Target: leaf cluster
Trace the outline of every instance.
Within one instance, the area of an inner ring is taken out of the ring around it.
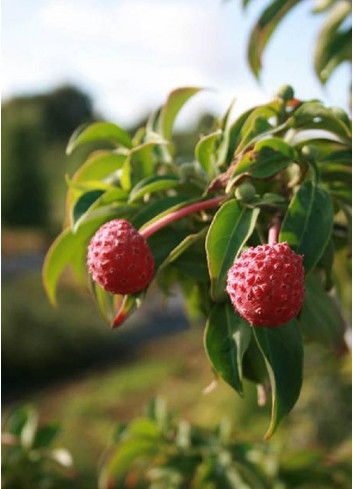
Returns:
[[[330,292],[334,283],[332,270],[335,254],[351,248],[351,123],[345,112],[326,107],[318,100],[300,101],[280,95],[267,104],[251,108],[233,122],[230,108],[209,133],[201,135],[195,146],[194,161],[181,160],[172,140],[173,125],[179,111],[188,99],[198,92],[198,88],[186,87],[173,91],[163,106],[151,116],[146,125],[132,135],[115,124],[100,122],[81,127],[70,138],[68,153],[91,141],[115,147],[93,153],[68,181],[65,227],[48,251],[43,270],[44,285],[52,303],[56,303],[56,287],[62,273],[68,264],[81,284],[88,284],[102,316],[114,327],[120,325],[144,300],[148,291],[128,296],[112,296],[88,280],[85,260],[87,245],[91,237],[102,224],[114,218],[125,218],[140,231],[183,207],[215,197],[224,198],[218,208],[209,208],[186,216],[159,230],[148,239],[156,264],[155,284],[168,296],[177,284],[183,293],[191,322],[206,321],[205,348],[215,374],[226,380],[241,396],[244,377],[272,391],[272,418],[266,437],[273,434],[279,422],[294,406],[301,390],[303,353],[302,336],[322,343],[336,353],[345,351],[343,318]],[[229,267],[246,246],[256,246],[266,241],[267,231],[274,219],[281,222],[280,241],[286,241],[298,253],[304,255],[307,293],[303,310],[295,320],[279,328],[252,328],[234,312],[225,292],[226,277]],[[239,188],[249,183],[252,191],[246,195]]]
[[[236,440],[227,419],[222,420],[215,428],[200,428],[168,411],[164,400],[156,397],[147,407],[145,416],[136,418],[129,423],[117,425],[113,442],[102,459],[99,478],[99,489],[122,489],[126,487],[133,489],[219,489],[268,489],[276,487],[296,488],[303,487],[311,488],[318,485],[324,489],[334,487],[349,487],[350,479],[349,464],[342,462],[334,467],[325,468],[324,456],[317,450],[303,450],[286,454],[264,444],[252,444]]]
[[[60,425],[54,421],[40,426],[37,412],[32,406],[20,405],[12,410],[4,423],[2,435],[2,485],[7,489],[29,488],[48,489],[71,488],[74,474],[72,457],[67,449],[56,446],[56,440],[60,432]]]

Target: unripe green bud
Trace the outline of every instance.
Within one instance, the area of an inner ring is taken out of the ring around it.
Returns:
[[[249,202],[254,198],[256,194],[256,189],[251,183],[247,182],[241,184],[237,187],[235,191],[235,195],[236,199],[237,199],[244,202]]]
[[[318,153],[317,148],[313,145],[306,145],[304,146],[303,146],[301,151],[303,156],[310,161],[312,161],[316,159],[318,155]]]
[[[277,95],[278,97],[284,99],[282,100],[288,101],[294,98],[294,91],[292,87],[288,85],[284,85],[280,87],[277,93]]]

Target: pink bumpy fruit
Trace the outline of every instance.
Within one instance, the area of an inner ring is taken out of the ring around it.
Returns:
[[[97,231],[91,240],[88,249],[87,262],[89,271],[94,281],[98,283],[105,290],[113,294],[130,294],[138,292],[144,289],[151,281],[154,275],[154,259],[149,246],[146,240],[130,223],[123,219],[117,219],[106,223]]]
[[[302,263],[303,257],[295,253],[286,242],[269,245],[268,244],[249,249],[236,259],[228,272],[226,289],[230,297],[235,310],[253,326],[277,327],[284,324],[296,317],[302,306],[304,298],[304,269]]]

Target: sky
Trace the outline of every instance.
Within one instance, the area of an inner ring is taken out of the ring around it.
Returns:
[[[250,30],[259,12],[268,2],[256,0],[250,3],[246,12],[242,10],[239,0],[2,0],[2,100],[20,94],[41,93],[64,83],[76,84],[92,97],[96,110],[106,118],[127,127],[161,105],[171,90],[179,86],[201,86],[209,89],[200,93],[190,102],[179,120],[179,125],[193,123],[200,111],[208,110],[222,114],[235,97],[236,101],[234,116],[254,105],[268,101],[281,84],[290,83],[295,88],[297,96],[302,99],[319,98],[329,105],[346,107],[348,98],[349,67],[342,67],[337,70],[327,86],[323,89],[315,77],[312,64],[314,42],[322,24],[322,16],[309,14],[313,1],[303,2],[285,20],[271,41],[264,57],[264,70],[259,84],[251,74],[246,61],[246,47]]]

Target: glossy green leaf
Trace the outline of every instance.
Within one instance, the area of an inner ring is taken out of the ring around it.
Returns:
[[[282,140],[277,138],[272,138],[256,143],[253,150],[246,152],[242,158],[237,162],[231,181],[234,182],[239,175],[246,174],[250,175],[256,178],[267,178],[274,175],[283,169],[295,159],[295,152],[292,147],[287,144]],[[229,184],[231,187],[232,183]]]
[[[251,109],[245,112],[241,115],[239,117],[231,126],[229,130],[229,141],[227,159],[228,164],[233,160],[236,149],[240,142],[243,135],[242,131],[245,124],[248,118],[257,107],[253,108],[255,109]]]
[[[161,270],[179,258],[182,254],[196,243],[205,237],[207,231],[207,227],[200,232],[189,235],[184,239],[175,247],[164,261],[159,268]],[[197,263],[194,264],[197,265]]]
[[[239,314],[235,313],[233,307],[228,303],[216,304],[212,310],[207,322],[205,331],[204,342],[206,352],[215,372],[241,395],[243,394],[243,389],[242,385],[243,375],[242,366],[243,356],[249,345],[251,337],[251,329],[249,323],[243,319]]]
[[[239,138],[240,140],[236,148],[236,155],[244,151],[247,147],[255,142],[259,137],[263,137],[269,135],[286,127],[286,123],[280,126],[273,125],[273,118],[277,118],[279,111],[279,101],[275,101],[268,104],[257,107],[248,116],[240,130]]]
[[[305,182],[299,189],[293,198],[289,206],[282,225],[279,237],[279,241],[287,241],[290,246],[299,254],[304,255],[303,264],[307,272],[313,269],[317,263],[325,249],[330,238],[333,224],[333,206],[330,196],[327,191],[311,182]]]
[[[254,199],[252,199],[251,204],[252,205],[259,207],[264,207],[268,206],[272,207],[277,207],[281,208],[286,205],[286,199],[281,195],[274,193],[265,193],[265,194],[259,197],[254,197]]]
[[[126,158],[126,155],[116,153],[109,151],[100,151],[92,154],[86,161],[77,171],[72,178],[73,181],[78,182],[82,182],[92,180],[98,180],[103,179],[112,173],[115,172],[121,168]]]
[[[216,148],[216,144],[222,134],[221,130],[218,130],[201,138],[198,142],[195,148],[195,156],[210,179],[216,176],[217,172],[216,165],[216,156],[215,152]]]
[[[319,34],[315,49],[314,64],[316,73],[319,79],[322,83],[326,82],[336,67],[344,61],[351,61],[352,55],[352,32],[351,27],[346,28],[342,28],[342,25],[346,19],[350,19],[352,7],[350,2],[344,1],[338,1],[333,6]]]
[[[329,109],[323,106],[322,102],[314,101],[304,102],[294,113],[292,120],[292,128],[304,130],[315,129],[331,132],[340,138],[344,142],[351,145],[351,131],[343,121],[339,118]]]
[[[294,406],[300,394],[302,383],[303,359],[303,348],[302,339],[298,322],[294,319],[285,325],[276,328],[262,327],[254,327],[253,330],[256,340],[264,358],[267,367],[271,385],[272,395],[272,407],[271,422],[267,432],[264,438],[268,439],[273,435],[279,423],[291,410]]]
[[[259,77],[260,72],[262,65],[262,55],[267,44],[278,24],[287,13],[297,4],[302,0],[273,0],[262,13],[260,19],[258,20],[251,33],[248,48],[248,62],[255,76]]]
[[[209,276],[207,264],[206,259],[206,255],[205,250],[187,250],[179,257],[173,262],[173,266],[175,266],[182,275],[184,277],[189,277],[195,280],[202,281],[209,281]]]
[[[132,148],[132,142],[129,133],[115,124],[108,122],[98,122],[91,124],[86,124],[81,126],[74,132],[69,141],[66,151],[67,154],[71,154],[75,149],[84,144],[92,142],[99,142],[103,141],[112,143],[117,146],[121,145],[127,148]]]
[[[209,229],[206,239],[206,248],[208,265],[211,282],[211,295],[214,300],[218,300],[224,296],[226,284],[226,276],[229,269],[233,262],[252,233],[254,229],[259,212],[259,209],[252,209],[243,207],[235,200],[231,200],[226,203],[219,209],[214,218]]]
[[[183,87],[175,90],[171,92],[166,102],[162,108],[160,113],[159,120],[159,128],[158,132],[167,140],[170,140],[172,133],[173,126],[176,118],[179,112],[183,106],[190,98],[201,90],[200,88],[192,87]]]
[[[154,257],[156,270],[157,270],[175,248],[185,239],[188,234],[188,230],[172,230],[167,228],[163,228],[148,238],[148,242],[151,248]]]
[[[99,311],[102,317],[106,323],[111,324],[116,316],[116,304],[117,300],[121,300],[122,299],[111,294],[106,291],[95,282],[94,283],[90,276],[90,282],[91,290],[97,305]]]
[[[71,219],[72,227],[74,227],[75,223],[79,220],[81,216],[85,214],[92,205],[103,193],[104,195],[104,190],[93,190],[85,193],[78,199],[72,209]]]
[[[147,194],[153,193],[168,189],[177,187],[179,184],[179,179],[172,175],[162,175],[164,176],[157,175],[140,180],[131,191],[129,201],[134,202],[142,197]]]
[[[299,317],[299,323],[305,336],[310,339],[322,344],[338,355],[347,349],[344,338],[345,329],[343,320],[340,309],[330,294],[325,291],[320,279],[317,275],[311,274],[306,279],[305,286],[306,290],[304,304]]]
[[[221,130],[221,135],[216,151],[216,166],[220,167],[226,163],[227,155],[229,147],[230,138],[231,120],[231,115],[235,105],[235,100],[233,100],[222,119],[221,119],[218,126]]]
[[[268,383],[268,374],[265,361],[257,343],[252,328],[251,338],[247,349],[244,354],[243,361],[243,377],[258,385],[263,385]]]
[[[157,137],[152,141],[146,142],[137,147],[133,148],[128,154],[126,159],[122,167],[122,171],[120,177],[120,182],[123,189],[129,191],[134,186],[138,184],[144,178],[154,175],[156,170],[156,157],[153,151],[157,151],[159,147],[165,147],[168,143],[162,139],[158,134]]]

